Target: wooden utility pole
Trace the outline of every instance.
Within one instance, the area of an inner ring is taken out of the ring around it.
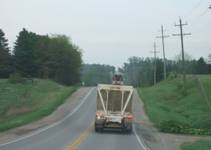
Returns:
[[[157,49],[156,42],[154,42],[154,50],[151,52],[154,53],[154,85],[156,85],[157,81],[156,77],[157,71],[157,60],[156,62],[157,58],[157,53],[158,53],[160,52],[155,49]]]
[[[184,49],[184,36],[189,35],[191,35],[191,33],[183,33],[183,26],[189,25],[187,23],[183,24],[182,21],[181,17],[179,20],[179,24],[175,24],[176,27],[180,27],[180,34],[173,34],[173,36],[180,36],[181,40],[181,44],[182,54],[182,58],[183,72],[182,70],[183,74],[183,78],[184,90],[185,88],[186,82],[186,78],[185,63],[185,58],[184,54],[185,56]]]
[[[161,38],[162,40],[163,54],[163,62],[164,64],[163,69],[164,75],[164,79],[165,81],[167,77],[166,64],[165,50],[165,38],[166,38],[170,37],[168,35],[164,35],[164,29],[162,24],[161,27],[161,36],[157,36],[156,38]]]

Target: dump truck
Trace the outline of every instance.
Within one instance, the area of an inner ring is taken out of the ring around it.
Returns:
[[[113,80],[112,84],[99,84],[97,87],[97,105],[95,121],[95,130],[96,132],[100,132],[107,128],[117,128],[124,132],[131,132],[132,130],[132,123],[133,119],[132,108],[133,86],[127,86],[123,85],[121,81],[114,82]]]

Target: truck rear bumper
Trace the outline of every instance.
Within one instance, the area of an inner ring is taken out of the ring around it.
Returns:
[[[117,122],[107,121],[105,119],[103,120],[104,119],[97,120],[96,118],[95,123],[95,127],[96,131],[100,131],[99,130],[101,131],[105,128],[110,128],[121,129],[123,131],[127,131],[131,132],[132,130],[132,121],[122,121],[121,123]]]

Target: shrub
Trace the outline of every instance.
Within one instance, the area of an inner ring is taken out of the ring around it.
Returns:
[[[176,78],[178,77],[176,76],[178,76],[176,72],[170,72],[168,76],[168,80],[172,80]]]
[[[169,121],[162,121],[159,125],[159,127],[160,131],[170,133],[180,133],[185,134],[200,135],[211,135],[211,129],[203,129],[191,128],[189,125],[175,121],[171,120]]]
[[[159,125],[160,130],[164,132],[177,133],[182,133],[182,131],[184,128],[188,128],[188,125],[182,124],[176,121],[170,120],[168,121],[162,121]]]
[[[11,83],[15,84],[18,83],[23,83],[27,80],[20,75],[22,74],[16,73],[13,74],[12,73],[9,77],[8,82]]]

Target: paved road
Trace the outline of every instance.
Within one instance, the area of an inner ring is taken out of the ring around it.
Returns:
[[[40,130],[28,136],[23,138],[4,145],[0,145],[0,150],[76,150],[74,149],[83,150],[130,150],[128,149],[137,150],[146,150],[138,137],[135,133],[131,134],[123,134],[116,132],[95,133],[93,129],[93,125],[95,113],[95,109],[96,103],[95,101],[96,97],[96,89],[92,89],[76,108],[72,112],[59,122],[50,126]]]

